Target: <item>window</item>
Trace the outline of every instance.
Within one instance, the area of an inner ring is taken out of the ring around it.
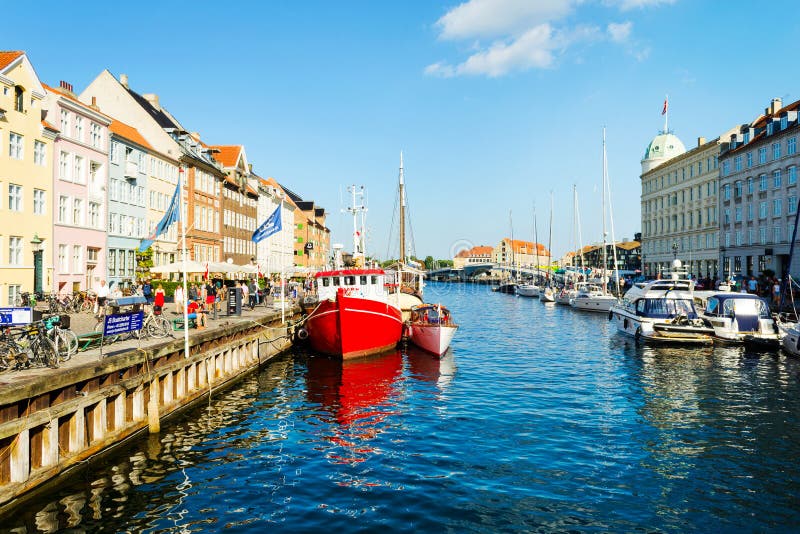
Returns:
[[[796,166],[791,166],[788,168],[788,172],[787,185],[795,185],[797,182],[797,170]]]
[[[83,117],[76,116],[75,123],[75,137],[78,141],[83,142],[84,136]]]
[[[777,243],[781,242],[781,238],[782,230],[781,226],[774,226],[773,231],[773,243]]]
[[[22,237],[15,236],[11,236],[9,239],[9,265],[22,265],[23,259],[23,242]]]
[[[761,147],[758,151],[759,159],[759,163],[761,164],[766,163],[767,157],[767,148],[765,147]]]
[[[780,120],[780,129],[783,130],[787,128],[788,124],[788,117],[787,115],[783,115]]]
[[[100,228],[100,205],[95,202],[89,202],[89,225],[94,228]]]
[[[13,159],[20,160],[24,158],[24,139],[21,135],[11,132],[9,135],[9,156]]]
[[[67,223],[68,199],[66,196],[60,196],[58,206],[58,222],[63,223]]]
[[[119,234],[120,232],[119,214],[113,212],[110,216],[110,222],[109,227],[110,225],[109,231],[114,234]]]
[[[751,195],[754,191],[754,184],[753,179],[754,178],[750,177],[747,180],[747,193]]]
[[[96,123],[92,122],[90,127],[91,133],[90,131],[91,139],[91,145],[96,148],[102,148],[102,144],[101,127]]]
[[[70,124],[69,119],[69,113],[65,110],[61,110],[60,114],[61,132],[68,133]]]
[[[760,244],[766,244],[766,227],[760,227],[759,230],[759,234]]]
[[[778,198],[773,200],[773,217],[777,217],[782,215],[782,198]]]
[[[112,163],[114,163],[118,164],[119,162],[119,147],[118,143],[112,141],[110,147],[110,158]]]
[[[788,197],[787,202],[787,213],[791,215],[791,214],[795,214],[797,209],[797,196],[793,195]]]
[[[82,258],[83,254],[83,250],[82,245],[73,245],[73,254],[72,258],[73,262],[73,272],[78,273],[82,272],[83,270],[82,266],[83,262]]]
[[[34,214],[39,215],[44,215],[46,206],[45,205],[45,190],[34,189],[33,198],[33,204]]]
[[[14,184],[8,184],[8,200],[9,198],[8,209],[11,211],[16,211],[18,212],[23,211],[22,192],[22,187],[18,185]]]
[[[772,135],[774,130],[773,124],[771,120],[770,122],[767,123],[766,127],[767,135]]]
[[[15,111],[22,112],[24,111],[24,92],[21,86],[15,86],[14,91],[15,89],[14,102],[14,107]]]
[[[752,152],[748,152],[746,155],[747,166],[748,168],[752,167],[753,163],[753,156]]]
[[[65,152],[61,151],[59,155],[59,178],[62,180],[70,180],[69,171],[69,155]]]
[[[736,246],[741,246],[743,242],[742,241],[742,234],[741,230],[737,230],[735,233],[735,242]]]
[[[83,203],[82,199],[76,198],[73,201],[73,224],[78,225],[84,225],[83,216]]]
[[[45,144],[40,141],[36,140],[34,142],[34,164],[41,166],[46,166],[45,160],[46,156],[46,148]]]
[[[725,245],[726,247],[730,247],[731,241],[731,237],[729,232],[726,232],[725,235]]]
[[[781,144],[779,143],[773,143],[772,147],[773,155],[773,160],[778,160],[781,156]]]
[[[84,158],[76,155],[74,158],[74,169],[73,182],[81,184],[85,183],[84,170]]]
[[[722,176],[728,176],[730,173],[730,162],[727,160],[723,162],[722,169]]]
[[[735,209],[735,222],[741,222],[742,220],[742,209],[739,205]]]
[[[67,273],[69,270],[69,263],[67,250],[68,246],[64,244],[59,245],[58,259],[59,271],[62,273]]]
[[[734,159],[734,167],[735,171],[741,171],[742,169],[742,157],[741,155],[737,155]]]
[[[734,185],[734,195],[737,199],[738,198],[742,196],[743,185],[742,181],[736,181]]]
[[[776,169],[778,170],[773,171],[773,187],[776,189],[780,188],[782,184],[781,169]]]
[[[747,219],[748,221],[752,221],[754,216],[753,204],[748,202],[747,207]]]
[[[793,155],[796,153],[797,149],[797,139],[796,137],[792,137],[787,140],[787,155]]]
[[[109,249],[107,254],[108,258],[108,268],[110,276],[116,276],[116,249]]]
[[[726,225],[730,224],[730,210],[729,208],[725,208],[723,214],[723,223]]]
[[[759,219],[763,219],[767,217],[767,202],[765,201],[761,201],[759,205]]]
[[[724,200],[730,200],[731,191],[730,184],[725,184],[723,190],[723,196]]]
[[[767,178],[766,174],[763,174],[759,176],[759,191],[766,191],[768,187],[767,186]]]
[[[96,263],[98,260],[99,250],[101,250],[97,248],[87,247],[87,261],[90,262]]]

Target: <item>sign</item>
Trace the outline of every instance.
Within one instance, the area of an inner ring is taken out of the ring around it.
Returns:
[[[136,312],[117,314],[105,315],[103,336],[107,336],[120,334],[141,329],[143,324],[144,312]]]
[[[312,242],[307,242],[304,247],[306,251],[311,250],[315,249],[314,248],[314,246]]]
[[[0,308],[0,325],[7,326],[24,325],[32,323],[32,307],[25,307],[13,308],[9,307],[7,308]]]

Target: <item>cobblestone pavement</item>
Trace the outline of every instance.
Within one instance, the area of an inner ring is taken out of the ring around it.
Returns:
[[[58,369],[44,368],[34,368],[22,370],[9,370],[0,372],[0,387],[7,384],[57,373],[62,369],[66,369],[136,348],[145,348],[183,338],[183,330],[176,330],[172,332],[173,337],[161,338],[129,339],[112,343],[99,348],[94,348],[80,352],[72,357],[69,361],[61,363]],[[241,316],[229,315],[222,315],[219,311],[216,320],[212,312],[207,315],[207,328],[201,332],[218,328],[239,322],[250,321],[276,311],[280,314],[280,307],[274,309],[271,299],[266,305],[262,303],[253,310],[248,307],[243,307]],[[72,313],[70,317],[70,328],[78,335],[93,332],[99,320],[91,313]],[[264,327],[268,338],[275,338],[285,333],[285,328]],[[180,314],[174,312],[174,305],[167,304],[164,311],[164,315],[171,323],[173,319],[180,318]],[[297,310],[293,307],[287,309],[287,317],[292,316],[292,310]],[[190,337],[199,331],[191,328],[189,332]]]

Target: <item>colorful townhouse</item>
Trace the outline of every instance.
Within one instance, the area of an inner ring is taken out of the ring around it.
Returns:
[[[263,273],[269,276],[285,271],[292,274],[294,267],[294,238],[295,216],[298,211],[296,206],[283,189],[273,178],[264,179],[255,175],[258,185],[257,228],[280,207],[281,219],[281,230],[259,242],[257,246],[256,260]]]
[[[223,243],[222,256],[224,261],[231,259],[235,265],[246,265],[256,261],[256,245],[251,238],[257,226],[258,206],[258,190],[251,185],[256,181],[252,178],[251,165],[248,163],[244,146],[240,145],[217,145],[212,147],[214,157],[221,165],[226,174],[222,189],[222,224],[221,229]]]
[[[53,279],[53,144],[58,131],[44,115],[43,102],[45,98],[45,90],[26,54],[21,51],[0,51],[0,306],[14,305],[17,298],[24,291],[43,290],[51,287]]]
[[[53,196],[54,200],[54,232],[53,246],[55,265],[55,273],[52,289],[58,293],[70,293],[97,288],[106,273],[106,189],[108,169],[108,129],[111,119],[98,111],[97,106],[81,103],[73,92],[71,84],[62,81],[58,88],[46,86],[45,106],[49,116],[58,121],[59,133],[54,146]]]
[[[283,188],[296,206],[298,211],[295,215],[294,242],[294,264],[312,271],[320,270],[329,262],[330,254],[330,231],[325,225],[326,215],[324,209],[315,205],[314,201],[307,201],[289,189]]]
[[[107,70],[103,70],[81,94],[81,100],[88,101],[95,99],[104,110],[114,117],[136,129],[156,152],[178,162],[183,188],[182,194],[183,218],[186,228],[186,243],[188,258],[198,261],[222,261],[222,239],[220,225],[222,183],[226,176],[212,155],[212,150],[201,142],[199,134],[189,132],[162,106],[156,94],[140,94],[130,89],[127,75],[120,75],[119,81]],[[181,236],[179,235],[175,250],[160,250],[158,254],[165,253],[178,257],[181,250]],[[154,251],[156,245],[168,247],[170,240],[156,242],[153,247]]]

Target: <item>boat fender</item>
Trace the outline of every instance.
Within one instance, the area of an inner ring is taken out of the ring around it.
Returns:
[[[306,340],[308,337],[308,331],[304,328],[299,328],[296,333],[297,338],[301,340]]]
[[[613,312],[611,311],[609,311],[608,318],[608,320],[612,320],[613,318]]]
[[[634,335],[634,338],[637,343],[641,340],[641,326],[638,326]]]

